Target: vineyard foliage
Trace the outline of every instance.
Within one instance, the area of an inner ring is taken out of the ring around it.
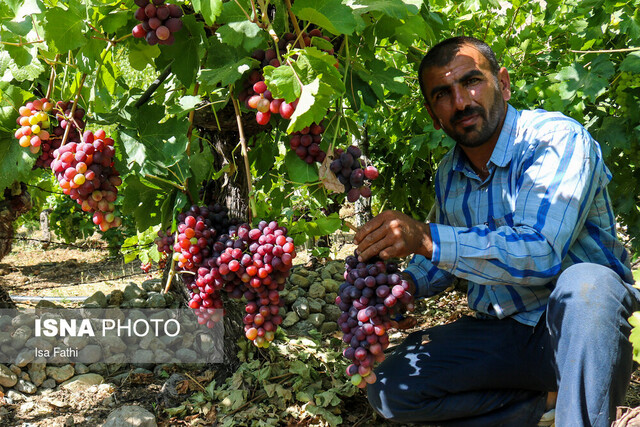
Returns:
[[[525,1],[451,0],[293,0],[255,0],[168,0],[183,9],[182,25],[172,45],[154,44],[130,35],[136,24],[134,0],[11,0],[0,2],[0,195],[17,181],[29,183],[35,206],[79,212],[79,206],[47,192],[59,192],[49,170],[33,169],[36,157],[20,146],[14,136],[19,107],[31,100],[44,97],[52,80],[52,100],[73,100],[79,92],[79,103],[86,111],[87,130],[105,129],[115,141],[115,166],[123,179],[115,207],[124,220],[125,234],[149,241],[143,234],[169,226],[179,212],[198,201],[202,181],[236,177],[237,164],[215,170],[210,134],[195,126],[190,135],[190,113],[197,109],[211,111],[217,121],[225,110],[233,112],[233,102],[259,61],[251,57],[254,50],[274,47],[276,37],[317,28],[330,40],[314,36],[309,45],[278,51],[282,67],[267,66],[262,70],[270,92],[289,103],[300,98],[291,119],[272,118],[263,131],[247,134],[256,218],[276,219],[289,227],[298,244],[311,236],[328,234],[343,226],[338,215],[325,210],[332,200],[345,204],[345,195],[328,191],[322,186],[318,163],[308,165],[289,148],[287,135],[321,121],[325,128],[321,149],[345,148],[355,143],[367,149],[368,161],[377,167],[381,176],[372,183],[374,211],[393,207],[424,220],[434,199],[431,181],[438,162],[454,142],[433,128],[422,101],[416,77],[417,66],[427,49],[440,40],[453,35],[470,35],[487,41],[512,76],[514,107],[563,111],[583,124],[601,144],[614,177],[609,194],[636,251],[640,246],[639,236],[640,153],[640,100],[640,49],[640,0]],[[164,71],[170,72],[145,103],[142,98],[153,80]],[[239,102],[246,121],[255,120],[255,112]],[[73,227],[63,215],[59,213],[58,227]]]

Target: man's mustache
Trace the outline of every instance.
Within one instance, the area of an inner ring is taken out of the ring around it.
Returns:
[[[474,107],[469,106],[463,110],[455,112],[451,119],[451,124],[453,125],[461,120],[473,115],[476,114],[480,115],[482,118],[486,118],[486,114],[484,109],[480,106]]]

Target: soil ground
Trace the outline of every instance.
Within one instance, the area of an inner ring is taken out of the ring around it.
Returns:
[[[139,283],[150,277],[159,277],[161,272],[142,273],[138,260],[125,265],[122,257],[110,258],[103,242],[96,238],[77,246],[53,245],[45,251],[38,245],[18,241],[14,245],[12,252],[0,262],[0,283],[12,296],[55,297],[63,299],[57,303],[70,302],[70,297],[89,296],[100,289],[106,294],[115,289],[123,289],[131,282]],[[140,405],[154,413],[157,406],[157,397],[164,380],[157,376],[131,375],[114,391],[104,387],[93,393],[79,395],[61,391],[52,391],[46,394],[32,396],[25,402],[16,402],[12,405],[4,404],[0,393],[0,414],[7,411],[10,415],[11,425],[22,426],[93,426],[102,424],[111,411],[120,406],[130,404]],[[391,334],[392,342],[399,342],[410,332],[438,324],[450,322],[467,312],[465,294],[454,290],[438,298],[419,302],[416,310],[418,323],[415,328]],[[363,395],[358,395],[350,405],[349,417],[343,425],[381,425],[380,419],[375,419]],[[640,405],[640,369],[634,373],[624,406],[635,408]],[[343,259],[354,250],[349,234],[333,241],[332,257]],[[180,425],[200,425],[195,418],[180,419],[170,418],[163,414],[156,414],[159,426]],[[195,383],[207,384],[208,372],[190,372]],[[296,262],[304,263],[308,258],[302,253]],[[30,305],[36,301],[19,304]]]

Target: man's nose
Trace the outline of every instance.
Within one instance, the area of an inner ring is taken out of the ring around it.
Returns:
[[[469,92],[466,88],[456,84],[453,88],[453,97],[454,105],[457,110],[462,111],[468,107],[471,103],[471,96]]]

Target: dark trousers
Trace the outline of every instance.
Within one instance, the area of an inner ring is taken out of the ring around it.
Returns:
[[[627,319],[638,307],[640,292],[624,282],[610,269],[595,264],[579,264],[568,269],[561,275],[551,296],[546,314],[536,327],[526,326],[510,318],[489,320],[466,317],[447,325],[438,326],[411,334],[376,370],[378,381],[367,387],[367,394],[372,407],[384,417],[398,422],[450,426],[535,426],[544,412],[547,392],[557,390],[556,427],[608,426],[615,415],[615,406],[622,403],[632,371],[632,353],[628,337],[630,329]]]

